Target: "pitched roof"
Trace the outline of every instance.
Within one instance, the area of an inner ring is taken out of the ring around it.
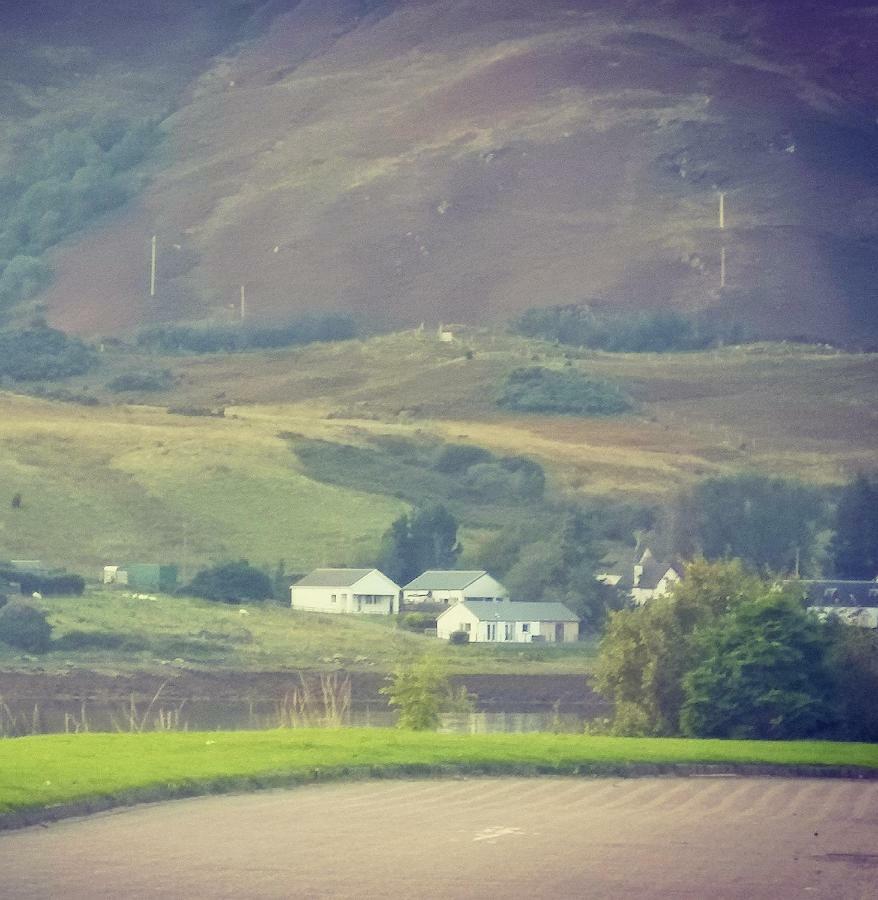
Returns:
[[[375,570],[371,569],[350,569],[328,568],[317,568],[296,582],[294,586],[311,587],[350,587]]]
[[[561,621],[580,622],[579,618],[560,602],[527,602],[517,601],[465,600],[445,611],[444,615],[461,605],[476,615],[479,620],[518,621]]]
[[[651,553],[647,559],[644,554],[643,564],[643,572],[636,586],[641,589],[648,589],[653,590],[657,588],[662,578],[672,569],[680,576],[681,573],[677,566],[670,564],[660,562],[653,557]]]
[[[462,590],[477,580],[488,573],[484,571],[470,570],[427,570],[402,588],[406,590]]]
[[[797,586],[801,589],[803,598],[807,600],[808,605],[822,607],[832,606],[847,607],[878,607],[878,581],[834,580],[803,580],[797,581],[784,581],[785,585]]]

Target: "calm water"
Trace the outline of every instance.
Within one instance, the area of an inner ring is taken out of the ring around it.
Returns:
[[[123,732],[132,731],[181,730],[201,731],[222,730],[250,730],[332,724],[317,715],[297,715],[277,702],[241,701],[223,702],[195,700],[171,705],[151,707],[146,703],[131,705],[120,702],[115,704],[62,702],[34,703],[20,702],[0,705],[0,738],[32,734],[95,731]],[[549,708],[528,712],[479,712],[445,715],[440,731],[451,733],[516,733],[545,731],[578,732],[583,730],[585,720],[583,715],[556,711]],[[345,712],[340,724],[365,727],[389,727],[395,724],[397,714],[384,706],[366,704]]]

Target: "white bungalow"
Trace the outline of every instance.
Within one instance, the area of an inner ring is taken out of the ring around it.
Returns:
[[[559,643],[577,641],[579,633],[579,618],[560,602],[533,602],[464,600],[451,606],[439,615],[437,622],[437,637],[448,640],[453,632],[462,631],[468,634],[470,642],[525,643],[537,641],[555,642]]]
[[[428,570],[403,587],[403,602],[407,604],[428,603],[451,605],[464,600],[497,600],[508,599],[508,592],[504,586],[484,570]]]
[[[398,612],[400,587],[377,569],[340,569],[318,568],[291,586],[291,606],[295,609],[316,612],[390,615]]]

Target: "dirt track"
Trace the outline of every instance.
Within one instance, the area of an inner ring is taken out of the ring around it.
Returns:
[[[209,798],[155,805],[0,836],[4,897],[387,897],[475,898],[479,897],[700,898],[875,898],[878,881],[878,782],[714,778],[664,779],[492,779],[323,785],[255,795]]]

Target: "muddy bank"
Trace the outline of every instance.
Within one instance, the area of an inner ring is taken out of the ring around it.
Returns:
[[[74,670],[64,675],[17,672],[0,672],[0,697],[7,704],[45,704],[62,702],[96,704],[121,703],[149,703],[159,692],[163,703],[206,702],[280,702],[299,686],[303,677],[317,679],[317,672],[176,672],[166,675],[143,674],[105,675],[87,671]],[[454,686],[462,685],[477,697],[476,708],[488,712],[522,713],[549,710],[576,714],[588,718],[607,714],[610,706],[590,688],[587,679],[581,675],[468,675],[452,677]],[[379,691],[387,682],[381,673],[341,672],[340,677],[350,677],[352,707],[386,707],[386,698]]]

